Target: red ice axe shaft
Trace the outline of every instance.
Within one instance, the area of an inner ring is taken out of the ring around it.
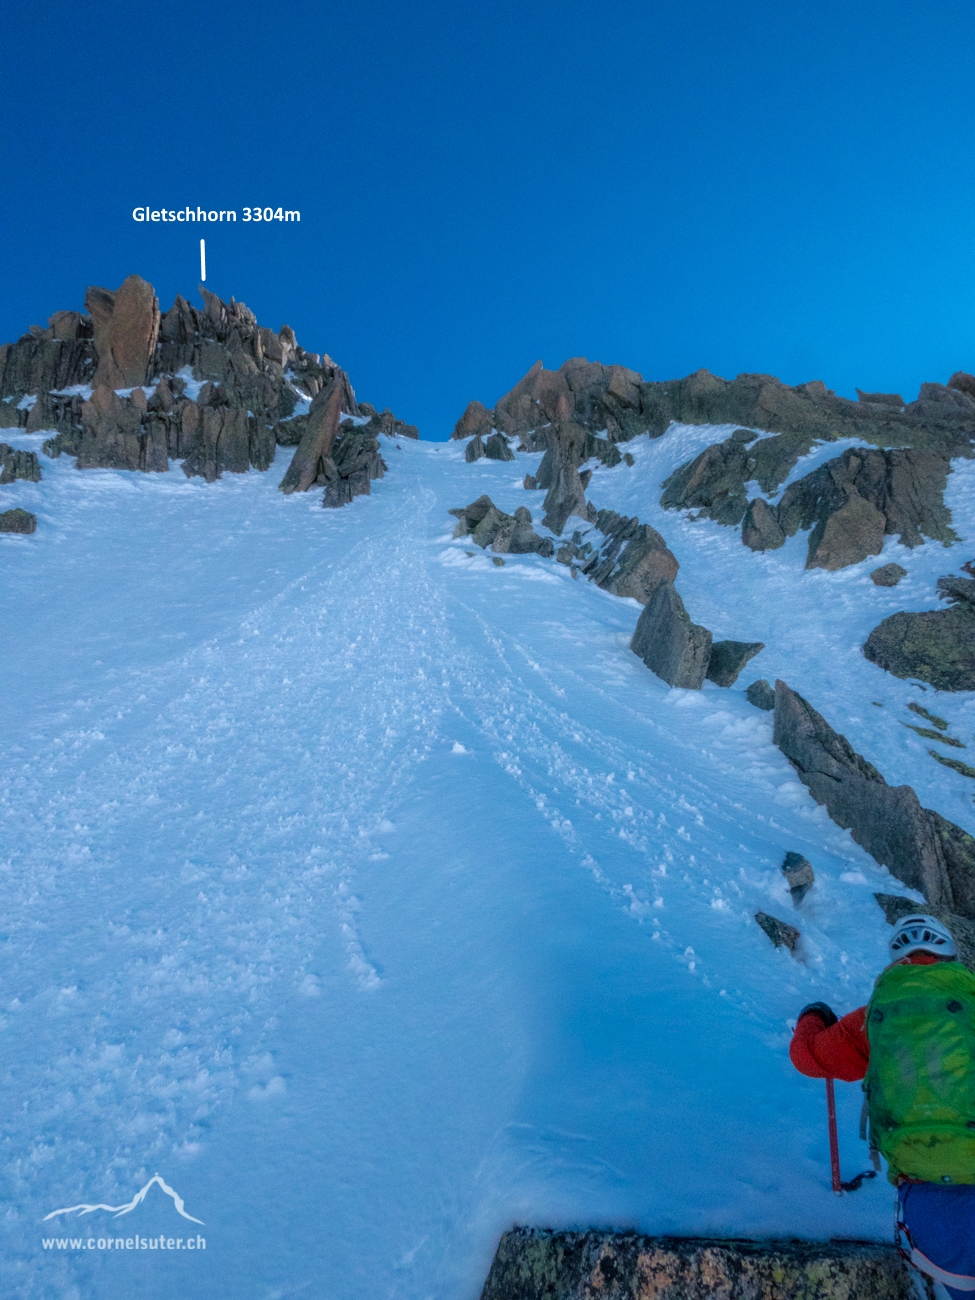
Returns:
[[[825,1079],[826,1086],[832,1186],[833,1193],[842,1194],[843,1189],[841,1178],[837,1130],[834,1081],[831,1077]]]

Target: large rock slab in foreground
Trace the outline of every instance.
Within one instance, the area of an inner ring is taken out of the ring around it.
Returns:
[[[482,1300],[915,1300],[912,1271],[891,1245],[850,1241],[817,1242],[732,1240],[707,1238],[656,1238],[627,1233],[590,1232],[557,1232],[519,1228],[503,1235],[482,1294]]]
[[[833,821],[851,832],[853,839],[902,882],[922,893],[932,903],[975,919],[975,839],[935,811],[923,808],[912,786],[890,787],[880,772],[854,750],[845,737],[834,731],[815,709],[783,681],[776,681],[774,739],[818,804],[824,805]]]

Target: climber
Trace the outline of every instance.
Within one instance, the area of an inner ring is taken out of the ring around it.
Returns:
[[[975,1299],[975,977],[958,959],[956,944],[946,927],[933,916],[916,912],[899,920],[889,944],[891,962],[878,977],[869,1003],[839,1019],[825,1003],[813,1003],[801,1010],[790,1047],[791,1062],[805,1076],[864,1082],[872,1151],[879,1151],[888,1162],[888,1178],[898,1189],[896,1240],[901,1253],[920,1270],[944,1285],[950,1297]]]

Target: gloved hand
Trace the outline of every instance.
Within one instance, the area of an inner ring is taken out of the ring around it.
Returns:
[[[822,1021],[824,1028],[828,1028],[837,1023],[838,1018],[829,1006],[823,1002],[815,1002],[805,1006],[800,1012],[797,1018],[797,1023],[807,1014],[812,1013],[818,1015]]]

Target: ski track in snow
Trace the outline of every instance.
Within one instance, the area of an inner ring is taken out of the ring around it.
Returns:
[[[2,1065],[5,1272],[12,1296],[113,1296],[126,1284],[149,1296],[183,1296],[476,1297],[499,1233],[513,1222],[638,1226],[647,1231],[889,1236],[890,1188],[874,1184],[838,1205],[830,1190],[822,1091],[788,1066],[789,1017],[820,997],[844,1011],[862,1003],[883,960],[888,930],[871,892],[906,892],[815,805],[771,740],[771,716],[751,708],[741,690],[670,691],[627,648],[639,611],[541,558],[506,556],[503,568],[453,533],[449,510],[488,492],[503,510],[542,502],[520,486],[526,464],[463,463],[463,445],[385,443],[391,474],[343,511],[321,511],[317,493],[284,498],[275,490],[286,463],[208,485],[182,476],[85,471],[42,457],[43,483],[15,485],[17,502],[39,515],[34,538],[5,537],[4,703]],[[879,619],[899,608],[937,608],[933,582],[971,554],[929,543],[909,553],[889,538],[883,556],[835,574],[804,573],[805,535],[764,556],[746,550],[735,531],[659,509],[660,481],[727,429],[675,427],[661,440],[629,443],[637,464],[594,471],[589,498],[658,527],[682,564],[677,583],[692,616],[720,636],[767,642],[740,681],[783,676],[884,773],[972,832],[972,783],[929,760],[905,702],[916,698],[971,741],[974,702],[899,683],[863,659],[858,646]],[[40,1220],[60,1204],[125,1202],[158,1171],[208,1226],[208,1253],[191,1261],[40,1253]],[[787,848],[811,858],[818,883],[798,914],[803,961],[772,949],[752,918],[758,909],[794,919],[779,865]],[[975,463],[956,461],[947,496],[967,546],[975,496]],[[859,1090],[840,1089],[844,1170],[865,1160],[856,1138]],[[875,589],[868,571],[894,557],[910,572],[897,589]],[[7,432],[12,443],[39,449],[43,436]]]

